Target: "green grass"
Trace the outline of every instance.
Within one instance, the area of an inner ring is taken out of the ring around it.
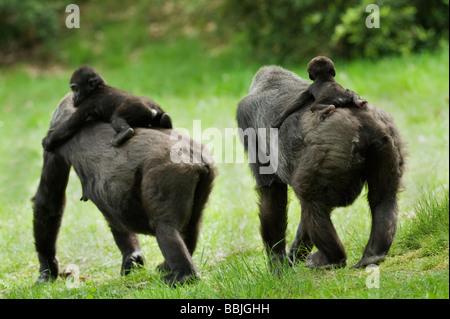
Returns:
[[[33,243],[31,198],[36,190],[42,163],[41,140],[46,133],[51,114],[68,89],[68,80],[73,69],[82,63],[88,63],[99,69],[110,84],[138,95],[146,95],[156,100],[172,115],[175,126],[192,130],[193,120],[201,119],[202,128],[215,127],[221,130],[236,127],[235,114],[237,103],[247,92],[252,78],[260,66],[242,57],[239,48],[228,48],[219,53],[196,39],[180,39],[169,42],[151,42],[141,46],[137,35],[124,47],[111,36],[120,31],[115,24],[105,24],[93,54],[90,50],[90,42],[80,35],[61,44],[61,60],[65,61],[43,69],[23,62],[0,72],[0,261],[0,298],[295,298],[449,298],[448,240],[449,126],[449,77],[448,45],[432,53],[424,53],[401,58],[387,58],[374,62],[358,61],[337,63],[338,81],[392,114],[408,146],[410,154],[405,180],[406,187],[399,197],[399,231],[389,256],[380,266],[380,289],[366,287],[367,271],[347,269],[327,271],[306,269],[301,263],[277,277],[269,273],[259,231],[259,224],[254,183],[246,164],[218,164],[219,175],[206,210],[200,239],[194,260],[203,278],[197,284],[172,289],[163,285],[155,268],[163,259],[154,237],[140,236],[141,245],[147,261],[146,267],[124,278],[119,275],[121,257],[102,215],[93,204],[80,202],[81,187],[73,171],[67,191],[67,204],[58,242],[58,256],[61,270],[69,264],[77,264],[83,278],[78,288],[69,289],[62,278],[51,284],[34,286],[39,267]],[[335,210],[332,219],[348,253],[348,264],[356,263],[368,239],[371,220],[363,193],[352,206]],[[300,218],[300,208],[294,194],[290,192],[288,242],[292,241]],[[305,65],[285,65],[306,78]]]
[[[423,256],[431,256],[438,255],[444,250],[448,249],[449,235],[449,203],[448,190],[435,190],[426,192],[413,208],[410,219],[406,219],[402,225],[403,229],[397,241],[399,245],[407,249],[414,250],[420,249]]]

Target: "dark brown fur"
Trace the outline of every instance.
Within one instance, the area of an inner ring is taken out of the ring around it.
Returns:
[[[34,238],[40,264],[40,276],[38,281],[47,281],[58,276],[58,265],[56,257],[56,241],[64,209],[65,193],[70,167],[73,167],[81,181],[83,189],[83,198],[92,200],[106,218],[123,258],[121,273],[126,275],[134,265],[143,265],[144,259],[138,241],[137,233],[147,234],[155,236],[166,261],[158,268],[170,272],[163,278],[168,284],[182,283],[189,279],[197,277],[198,273],[191,257],[196,247],[202,213],[211,190],[215,172],[209,152],[203,146],[186,137],[186,148],[191,151],[187,156],[201,156],[195,152],[201,151],[203,155],[201,163],[194,163],[190,161],[175,163],[171,161],[170,156],[173,145],[180,142],[170,140],[171,129],[137,129],[135,137],[119,149],[110,147],[107,142],[114,131],[109,124],[98,122],[91,122],[86,124],[72,138],[54,152],[44,152],[44,160],[40,183],[34,199]],[[67,95],[60,104],[53,117],[51,128],[69,119],[75,110],[72,105],[71,95]]]
[[[260,174],[259,163],[251,165],[260,198],[261,235],[274,271],[279,271],[283,262],[306,261],[306,266],[314,268],[342,267],[346,265],[346,253],[330,219],[330,214],[335,207],[349,206],[358,197],[364,186],[368,186],[368,200],[372,215],[372,231],[362,257],[354,266],[361,267],[381,262],[387,254],[395,236],[397,221],[397,196],[401,183],[406,152],[404,144],[391,116],[386,112],[368,103],[365,108],[337,108],[333,113],[323,117],[320,111],[310,116],[304,107],[292,114],[278,131],[278,168],[274,174]],[[292,103],[296,98],[298,90],[306,91],[309,85],[295,74],[278,67],[263,67],[254,77],[249,94],[240,101],[237,112],[238,127],[244,130],[251,128],[269,128],[272,118],[282,110],[283,106]],[[285,234],[287,219],[287,184],[292,187],[301,204],[302,213],[296,236],[287,255],[285,245]],[[310,254],[315,245],[319,251]],[[244,146],[247,150],[249,141],[244,140]],[[310,98],[307,103],[313,103],[314,99]]]
[[[334,79],[336,73],[334,64],[329,58],[322,56],[317,56],[308,63],[307,69],[310,79],[314,81],[308,88],[299,95],[297,99],[284,110],[274,119],[272,127],[279,128],[285,119],[291,114],[297,110],[306,106],[311,98],[316,99],[310,106],[310,112],[314,113],[318,111],[321,112],[321,116],[325,117],[329,115],[334,111],[336,107],[352,106],[359,107],[365,105],[367,101],[360,99],[359,95],[354,92],[344,88]]]

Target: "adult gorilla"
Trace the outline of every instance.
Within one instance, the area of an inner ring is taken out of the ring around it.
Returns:
[[[196,247],[202,212],[211,190],[215,172],[211,155],[203,146],[187,137],[177,140],[170,139],[171,129],[151,129],[137,128],[135,136],[119,148],[111,147],[110,140],[114,132],[110,124],[99,122],[89,122],[67,142],[53,152],[44,151],[44,161],[40,183],[36,194],[33,199],[35,244],[40,264],[40,276],[37,282],[44,282],[58,276],[58,263],[56,257],[56,242],[65,204],[65,193],[71,165],[82,182],[84,200],[91,199],[105,217],[123,257],[121,273],[126,275],[134,265],[142,265],[144,260],[136,233],[155,235],[165,260],[158,268],[170,272],[163,279],[169,284],[183,283],[187,280],[196,278],[198,273],[191,257]],[[71,92],[60,103],[52,118],[51,129],[68,119],[74,111]],[[172,161],[174,154],[177,161]]]
[[[304,107],[294,113],[285,120],[278,131],[278,159],[268,166],[257,155],[266,155],[271,140],[266,138],[266,146],[250,132],[259,128],[270,128],[271,121],[302,92],[310,85],[295,74],[279,67],[262,67],[256,74],[250,87],[249,94],[240,101],[237,112],[238,125],[242,133],[241,138],[250,157],[257,160],[250,164],[257,183],[260,200],[261,233],[273,270],[278,272],[282,262],[306,260],[306,266],[314,268],[326,268],[346,266],[346,254],[330,219],[333,208],[350,205],[358,197],[364,185],[368,184],[368,200],[372,214],[372,225],[370,237],[362,257],[355,266],[359,267],[381,262],[387,254],[395,236],[397,223],[397,197],[404,168],[404,144],[391,116],[386,112],[370,104],[361,108],[337,108],[330,114],[308,113],[313,99]],[[300,201],[302,213],[296,236],[287,255],[285,249],[285,234],[287,219],[287,185],[291,186]],[[309,254],[314,245],[318,248],[317,252]]]

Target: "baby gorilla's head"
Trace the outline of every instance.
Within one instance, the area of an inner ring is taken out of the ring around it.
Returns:
[[[324,56],[318,56],[314,58],[308,63],[307,70],[307,71],[311,80],[315,80],[319,78],[332,78],[336,75],[334,63],[328,58]]]

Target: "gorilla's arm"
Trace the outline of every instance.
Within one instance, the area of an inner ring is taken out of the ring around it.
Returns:
[[[308,89],[304,91],[295,99],[295,101],[283,110],[280,115],[276,117],[274,121],[272,123],[272,127],[277,128],[279,128],[286,118],[293,113],[299,109],[306,105],[309,100],[314,97],[311,93],[309,89]]]
[[[83,125],[86,121],[90,115],[89,109],[89,105],[86,107],[79,107],[68,120],[64,122],[55,129],[48,132],[47,136],[43,139],[42,143],[44,150],[48,151],[52,151],[59,146],[71,138]]]
[[[37,282],[45,282],[52,278],[56,278],[58,273],[58,263],[56,257],[56,242],[65,206],[65,192],[68,181],[70,169],[71,166],[62,158],[54,153],[44,152],[44,158],[41,178],[36,195],[32,198],[34,215],[33,222],[35,245],[40,265],[40,276]]]

